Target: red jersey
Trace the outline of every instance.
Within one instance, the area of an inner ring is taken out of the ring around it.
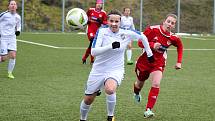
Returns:
[[[166,64],[167,55],[167,51],[165,51],[161,53],[154,50],[153,51],[154,46],[154,43],[158,42],[162,45],[168,48],[169,47],[172,45],[176,47],[177,47],[177,52],[178,56],[177,58],[177,62],[180,63],[182,62],[183,50],[183,45],[181,41],[177,36],[170,32],[166,32],[162,29],[161,25],[157,25],[153,26],[149,26],[144,32],[144,33],[148,39],[150,47],[152,50],[155,60],[155,62],[153,63],[148,63],[147,58],[147,56],[145,52],[138,58],[137,65],[136,65],[141,71],[142,69],[140,68],[144,68],[147,66],[152,66],[155,70],[158,69],[162,71],[163,71],[164,68]],[[138,45],[142,48],[144,48],[142,42],[140,41],[138,41]],[[152,69],[151,71],[153,71]]]
[[[103,24],[107,24],[107,17],[106,12],[102,10],[100,11],[96,11],[96,10],[95,8],[91,8],[87,11],[88,21],[88,27],[87,34],[89,39],[95,36],[96,33],[99,27]],[[99,19],[101,22],[95,21]]]

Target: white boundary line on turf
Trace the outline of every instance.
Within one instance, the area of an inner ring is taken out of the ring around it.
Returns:
[[[52,48],[58,49],[60,47],[50,45],[44,44],[33,42],[22,40],[17,39],[17,41],[30,44],[42,46]]]
[[[49,45],[45,44],[39,43],[28,41],[17,39],[17,41],[30,44],[35,45],[37,45],[51,48],[58,49],[74,49],[78,50],[83,49],[87,49],[84,47],[61,47]]]
[[[183,36],[182,38],[190,39],[203,40],[215,40],[215,39],[208,38],[206,39],[207,38],[194,37]]]
[[[61,47],[49,45],[45,44],[39,43],[28,41],[17,39],[17,41],[30,44],[35,45],[47,47],[57,49],[68,49],[79,50],[86,49],[86,47]],[[183,50],[187,50],[202,51],[215,51],[215,49],[185,49]],[[141,48],[131,48],[137,50],[141,50]],[[167,49],[170,50],[177,50],[175,49]]]

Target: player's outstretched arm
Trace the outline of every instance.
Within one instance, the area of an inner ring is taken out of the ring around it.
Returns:
[[[142,42],[144,47],[147,54],[147,57],[149,57],[153,56],[152,50],[150,48],[147,37],[143,34],[140,35],[142,35],[140,39]]]
[[[113,43],[106,46],[100,47],[96,47],[91,49],[91,55],[93,56],[97,56],[104,53],[105,52],[111,49],[121,48],[120,47],[120,42],[115,42],[117,41],[113,42]]]

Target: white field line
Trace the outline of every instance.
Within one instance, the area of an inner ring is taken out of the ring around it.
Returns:
[[[50,45],[44,44],[33,42],[22,40],[17,39],[17,41],[30,44],[42,46],[52,48],[58,49],[60,47]]]
[[[194,37],[189,37],[185,36],[181,38],[193,39],[200,40],[215,40],[215,39],[208,38],[206,39],[207,38]]]
[[[81,50],[86,49],[86,47],[61,47],[49,45],[40,43],[33,42],[22,40],[17,39],[17,41],[30,44],[35,45],[42,46],[50,48],[59,49],[66,49]],[[215,49],[183,49],[185,50],[200,51],[214,51]],[[133,48],[131,49],[139,50],[142,48]],[[167,49],[170,50],[177,50],[175,49]]]

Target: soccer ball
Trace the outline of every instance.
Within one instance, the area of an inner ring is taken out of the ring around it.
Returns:
[[[86,13],[83,9],[78,8],[74,8],[70,10],[67,14],[66,19],[67,25],[71,26],[69,27],[78,28],[82,28],[87,24],[88,18],[88,17]]]

